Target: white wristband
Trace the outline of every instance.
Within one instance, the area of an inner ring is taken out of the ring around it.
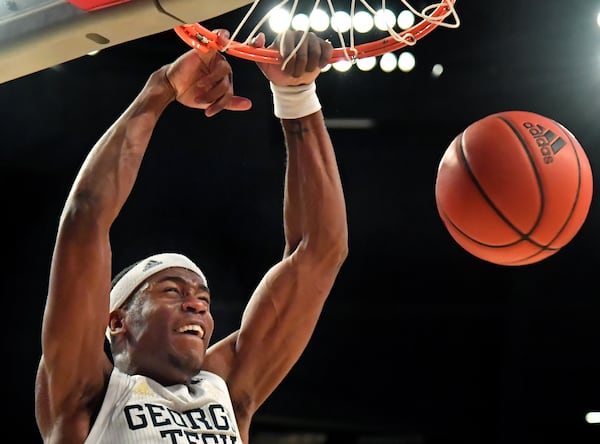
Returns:
[[[276,85],[271,82],[270,85],[273,95],[274,113],[276,117],[283,119],[295,119],[309,115],[320,110],[321,106],[317,95],[315,81],[309,84],[296,86],[282,86]]]

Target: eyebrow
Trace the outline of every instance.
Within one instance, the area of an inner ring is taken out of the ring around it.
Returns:
[[[156,283],[161,283],[165,281],[169,281],[169,280],[178,282],[184,284],[189,284],[189,280],[177,275],[166,275],[157,280]],[[210,290],[209,289],[206,285],[202,284],[198,287],[202,290],[210,294]]]

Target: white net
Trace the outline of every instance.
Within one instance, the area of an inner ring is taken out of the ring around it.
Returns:
[[[227,51],[242,51],[237,56],[252,58],[253,49],[247,48],[259,32],[278,33],[288,29],[300,30],[305,32],[312,31],[331,41],[335,46],[333,61],[345,60],[353,63],[358,59],[394,51],[402,47],[415,45],[419,40],[437,27],[456,28],[460,27],[460,20],[455,8],[455,0],[442,0],[437,3],[419,3],[414,0],[397,0],[391,5],[382,0],[376,3],[365,0],[336,1],[332,0],[315,0],[309,3],[298,0],[284,0],[269,9],[264,9],[265,0],[254,0],[236,28],[232,33],[230,43],[222,50]]]

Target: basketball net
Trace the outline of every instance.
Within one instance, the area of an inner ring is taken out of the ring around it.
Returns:
[[[188,45],[202,51],[212,48],[240,58],[261,62],[285,65],[297,50],[309,31],[314,31],[307,20],[300,28],[304,33],[298,45],[285,60],[281,59],[280,52],[272,48],[256,48],[251,45],[253,40],[259,32],[269,33],[265,30],[272,17],[282,12],[287,12],[288,19],[279,32],[289,29],[297,29],[292,18],[299,16],[310,18],[319,13],[328,15],[331,26],[330,32],[334,33],[336,41],[330,63],[345,61],[354,63],[359,59],[381,55],[408,46],[413,46],[422,38],[438,27],[457,28],[461,25],[454,6],[456,0],[441,0],[437,3],[429,4],[419,11],[413,4],[416,0],[400,0],[403,9],[411,12],[415,18],[413,24],[401,29],[394,16],[390,16],[385,0],[375,7],[366,0],[355,0],[350,0],[350,10],[341,15],[334,5],[334,0],[322,0],[328,6],[326,11],[320,8],[320,0],[313,0],[312,6],[300,3],[300,0],[294,0],[288,10],[285,6],[291,1],[285,0],[267,11],[259,9],[260,0],[254,0],[247,12],[231,35],[226,45],[219,46],[216,34],[198,23],[179,26],[173,29]],[[370,33],[362,35],[356,26],[358,14],[368,14],[376,25]],[[347,1],[343,2],[347,6]]]

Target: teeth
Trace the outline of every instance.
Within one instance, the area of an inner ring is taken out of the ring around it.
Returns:
[[[193,324],[188,324],[190,325],[185,325],[176,330],[178,331],[176,332],[183,333],[191,331],[198,332],[199,336],[203,338],[204,336],[204,331],[201,326]]]

